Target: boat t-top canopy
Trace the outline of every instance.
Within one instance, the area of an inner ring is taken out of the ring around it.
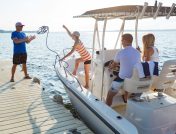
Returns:
[[[127,20],[136,20],[135,29],[136,48],[138,48],[137,34],[138,26],[138,20],[140,19],[147,18],[151,18],[155,19],[158,17],[166,17],[166,19],[169,19],[171,15],[172,16],[176,16],[176,4],[174,3],[170,6],[172,7],[162,6],[162,4],[160,1],[157,5],[157,1],[156,0],[154,6],[148,6],[148,3],[146,2],[145,1],[144,5],[129,5],[112,7],[104,8],[93,10],[87,11],[81,15],[77,16],[74,16],[74,18],[84,18],[86,17],[93,18],[96,20],[94,30],[94,35],[97,33],[99,48],[101,47],[103,50],[104,40],[104,33],[106,29],[106,26],[107,20],[112,19],[118,18],[123,20],[115,46],[114,48],[116,48],[116,47],[121,34],[122,36],[124,29],[126,19]],[[102,48],[101,46],[99,38],[98,27],[98,21],[104,21],[103,35],[102,40]],[[95,36],[94,37],[95,39]]]
[[[136,19],[137,16],[139,19],[146,18],[151,18],[162,17],[166,16],[167,18],[167,19],[171,16],[176,16],[176,12],[175,3],[170,7],[167,7],[163,6],[162,8],[162,3],[159,3],[158,6],[156,2],[154,6],[148,6],[148,3],[144,3],[144,5],[143,6],[139,5],[132,5],[120,6],[105,8],[100,9],[92,10],[86,12],[81,15],[77,16],[73,16],[76,18],[81,17],[91,17],[97,20],[101,20],[108,19],[118,18],[127,20]]]
[[[117,39],[114,46],[114,49],[116,49],[118,42],[120,38],[124,31],[125,23],[126,20],[135,20],[135,36],[136,48],[138,48],[138,40],[137,36],[138,26],[138,21],[139,19],[150,18],[156,19],[158,17],[166,17],[166,19],[169,19],[171,15],[172,16],[176,16],[176,7],[175,9],[176,4],[174,2],[171,7],[162,6],[162,3],[159,2],[157,5],[157,1],[156,1],[154,6],[148,6],[148,4],[146,1],[143,6],[139,5],[132,5],[120,6],[105,8],[93,10],[88,11],[78,16],[74,16],[74,18],[86,18],[86,17],[95,19],[94,32],[93,37],[93,41],[92,50],[93,48],[92,55],[92,62],[94,62],[95,44],[95,42],[96,38],[99,46],[99,50],[101,50],[102,54],[101,58],[102,64],[102,70],[104,70],[104,59],[105,59],[104,55],[105,33],[106,29],[107,21],[111,19],[121,19],[123,20],[119,32]],[[100,41],[100,36],[99,32],[98,23],[99,21],[103,21],[104,23],[102,37],[102,41]],[[94,66],[94,64],[92,64],[91,68],[91,72],[93,72]],[[103,78],[104,76],[102,74],[102,81],[101,83],[103,88]],[[122,48],[122,43],[120,47]],[[94,74],[92,73],[91,73],[92,75]],[[102,92],[101,95],[103,92],[102,90]]]

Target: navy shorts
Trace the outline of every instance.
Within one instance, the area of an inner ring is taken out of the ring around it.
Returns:
[[[153,75],[159,76],[157,75],[159,75],[158,62],[154,62],[155,66],[154,65],[154,70]]]
[[[83,63],[85,64],[91,64],[91,60],[88,60]]]
[[[18,64],[16,65],[22,64],[26,64],[27,58],[27,53],[20,53],[18,54],[14,54],[13,57],[13,64]]]
[[[155,75],[158,76],[159,75],[158,62],[154,62],[154,69],[153,74],[150,74],[150,70],[148,62],[142,62],[142,64],[144,71],[144,75],[147,76]]]
[[[121,79],[117,73],[117,77],[112,81],[120,82],[123,82],[124,80],[125,79]]]

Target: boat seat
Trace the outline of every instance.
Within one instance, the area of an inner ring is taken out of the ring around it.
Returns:
[[[172,89],[176,90],[176,79],[171,87]]]
[[[159,77],[155,78],[157,79],[155,83],[153,83],[154,87],[157,89],[170,89],[176,79],[176,60],[169,60],[165,62],[161,71]]]
[[[134,67],[133,70],[133,74],[131,78],[126,78],[124,81],[124,87],[123,87],[125,91],[129,92],[130,93],[141,93],[149,91],[152,83],[152,79],[151,77],[147,78],[141,78],[142,74],[141,76],[141,71],[139,71],[139,68]]]

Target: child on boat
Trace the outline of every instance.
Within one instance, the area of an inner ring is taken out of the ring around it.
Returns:
[[[155,40],[155,36],[152,34],[147,34],[143,36],[142,39],[143,45],[142,60],[145,62],[149,61],[153,61],[155,65],[154,68],[154,70],[153,75],[157,75],[157,77],[159,73],[158,68],[159,57],[159,53],[158,49],[154,46]]]
[[[88,89],[89,87],[89,73],[91,61],[91,56],[84,46],[80,39],[79,40],[80,34],[78,31],[74,31],[72,34],[64,24],[63,27],[67,32],[70,37],[75,41],[73,46],[70,52],[67,54],[62,58],[61,57],[61,61],[65,59],[65,58],[69,56],[75,51],[76,51],[80,54],[80,58],[77,58],[75,62],[75,67],[73,71],[73,75],[76,75],[77,70],[79,65],[79,63],[84,62],[85,78],[85,83],[86,83],[84,87]]]

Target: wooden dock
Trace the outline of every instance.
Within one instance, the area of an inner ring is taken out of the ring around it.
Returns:
[[[70,129],[75,129],[82,134],[94,134],[91,130],[87,128],[83,122],[79,120],[74,118],[70,112],[62,105],[52,101],[46,93],[41,91],[41,87],[38,83],[34,83],[30,80],[23,79],[23,72],[17,70],[15,76],[15,82],[9,82],[10,78],[11,67],[12,63],[8,61],[2,61],[0,58],[0,134],[57,134],[67,134]]]

